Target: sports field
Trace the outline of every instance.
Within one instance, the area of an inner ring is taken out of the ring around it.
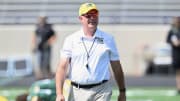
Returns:
[[[163,88],[159,87],[155,87],[151,88],[153,87],[148,88],[150,87],[146,87],[138,88],[132,87],[127,89],[127,101],[179,101],[180,97],[180,95],[177,95],[175,89],[176,88],[167,88],[163,87]],[[15,97],[20,94],[24,93],[28,91],[28,88],[0,88],[0,95],[2,96],[6,96],[9,100],[10,101],[15,101]],[[116,100],[117,98],[118,92],[114,87],[112,99],[111,101],[118,101]]]
[[[179,101],[180,97],[180,95],[178,95],[176,94],[176,90],[173,88],[162,88],[157,87],[153,88],[129,88],[127,91],[127,101]],[[116,101],[116,98],[118,94],[118,91],[117,90],[113,90],[113,96],[111,101]]]

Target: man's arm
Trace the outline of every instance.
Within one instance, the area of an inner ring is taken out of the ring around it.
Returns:
[[[53,44],[56,40],[56,35],[55,34],[53,35],[48,39],[48,43],[49,45],[53,45]]]
[[[68,65],[69,61],[69,59],[68,58],[65,58],[61,59],[56,72],[56,78],[55,76],[56,84],[56,94],[57,96],[56,101],[64,101],[65,100],[63,94],[63,86],[65,78]]]
[[[33,53],[37,47],[37,42],[35,33],[33,33],[31,37],[31,49]]]
[[[119,88],[120,95],[118,97],[118,101],[126,101],[126,91],[125,84],[124,75],[122,69],[122,67],[120,61],[111,61],[111,65],[114,75],[116,81]]]

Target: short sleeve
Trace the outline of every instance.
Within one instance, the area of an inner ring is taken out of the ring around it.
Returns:
[[[51,24],[50,28],[50,32],[52,36],[55,35],[55,32]]]
[[[114,38],[112,37],[110,41],[110,46],[109,44],[110,48],[110,60],[119,60],[119,55],[115,42]]]
[[[166,40],[167,43],[172,44],[171,39],[172,34],[172,30],[171,29],[168,33]]]
[[[68,38],[66,38],[64,42],[63,46],[60,53],[60,57],[63,58],[67,58],[71,57],[72,51],[72,41]]]

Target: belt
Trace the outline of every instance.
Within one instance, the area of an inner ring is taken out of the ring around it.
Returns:
[[[102,84],[108,81],[109,80],[103,80],[103,81],[98,83],[92,84],[86,84],[88,85],[84,84],[81,84],[71,81],[71,84],[77,88],[80,88],[89,89]]]

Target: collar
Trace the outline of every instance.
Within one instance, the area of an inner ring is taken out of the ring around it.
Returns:
[[[97,28],[95,32],[93,38],[92,36],[93,40],[95,38],[101,38],[102,36],[98,28]],[[85,38],[86,37],[82,28],[80,30],[80,35],[81,33],[80,38]]]

